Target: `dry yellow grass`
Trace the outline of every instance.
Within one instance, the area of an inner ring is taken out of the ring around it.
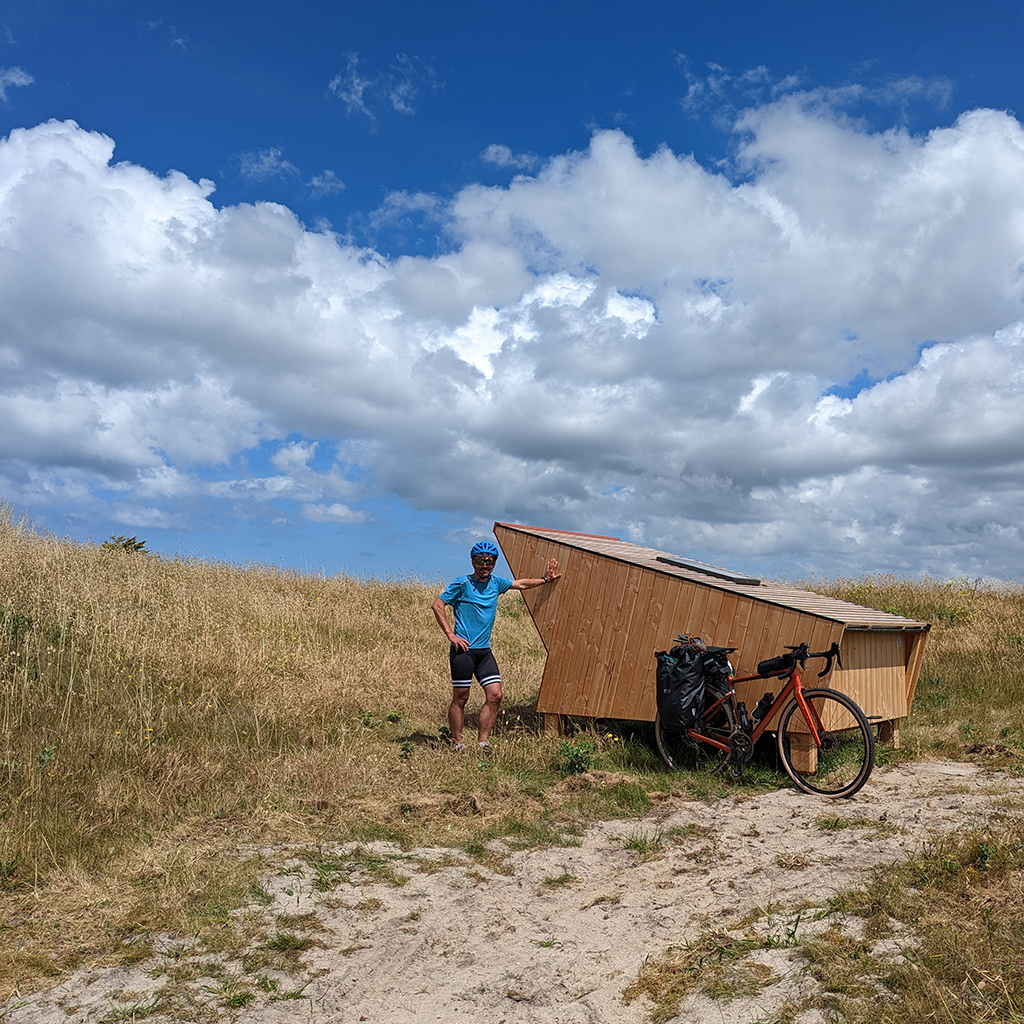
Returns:
[[[386,837],[406,844],[444,841],[481,852],[488,836],[516,834],[547,842],[560,834],[545,816],[544,787],[557,779],[557,741],[544,740],[534,728],[533,704],[543,664],[543,648],[519,595],[503,597],[495,632],[507,693],[495,734],[498,758],[456,757],[440,733],[449,700],[447,648],[429,609],[440,585],[308,576],[272,569],[168,559],[38,535],[0,515],[0,890],[0,975],[0,999],[84,962],[104,963],[143,955],[147,936],[160,931],[200,932],[207,943],[232,942],[228,914],[242,904],[265,863],[224,854],[247,844],[312,844]],[[557,808],[560,822],[584,814],[632,812],[646,805],[643,790],[634,785],[593,799],[586,792]],[[616,746],[616,766],[658,771],[654,755],[640,746],[637,766]],[[604,740],[593,737],[595,762]]]
[[[997,584],[961,579],[945,581],[930,578],[914,581],[889,574],[855,579],[815,580],[801,585],[849,601],[927,621],[933,624],[904,741],[915,754],[984,755],[989,760],[1019,760],[1024,736],[1024,587],[1016,584]]]
[[[552,841],[563,829],[593,816],[641,812],[647,804],[646,788],[714,796],[730,783],[666,775],[639,728],[608,741],[602,728],[569,750],[536,734],[532,709],[545,654],[519,595],[505,595],[494,634],[508,694],[494,739],[500,755],[492,760],[454,756],[439,734],[449,698],[446,647],[429,610],[437,584],[307,576],[280,570],[168,559],[41,536],[0,514],[0,1001],[83,962],[102,963],[142,957],[155,932],[197,933],[210,945],[238,941],[232,917],[266,866],[258,857],[224,856],[247,845],[308,844],[385,837],[402,842],[460,844],[484,857],[486,838],[519,833],[525,841]],[[1024,598],[1019,588],[1000,591],[960,584],[879,579],[818,584],[818,589],[937,622],[913,718],[914,750],[956,752],[997,741],[1019,753],[1023,703],[1019,698]],[[639,778],[606,791],[584,790],[551,802],[544,792],[580,759]],[[763,775],[753,785],[782,784]]]
[[[217,919],[237,898],[221,891],[238,872],[211,867],[224,848],[246,842],[301,841],[373,830],[413,833],[459,815],[424,795],[465,793],[477,784],[470,759],[455,760],[437,738],[448,700],[446,648],[428,608],[438,587],[411,583],[300,576],[294,573],[159,558],[37,535],[7,518],[0,522],[0,665],[0,885],[5,919],[18,926],[0,931],[0,970],[10,986],[41,971],[56,971],[150,928]],[[510,693],[504,721],[536,690],[544,652],[526,617],[511,600],[504,604],[496,632]],[[518,803],[511,792],[500,801],[504,813]],[[58,933],[40,923],[61,920]],[[433,808],[419,824],[419,807]]]

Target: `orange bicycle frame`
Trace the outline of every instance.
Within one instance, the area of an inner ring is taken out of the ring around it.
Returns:
[[[821,734],[826,730],[815,708],[804,700],[799,666],[795,665],[785,686],[753,730],[751,736],[755,743],[767,729],[768,722],[791,695],[794,697],[809,727],[815,746],[821,746]],[[730,678],[730,690],[713,704],[708,707],[701,719],[701,724],[712,717],[717,710],[728,701],[735,712],[738,704],[735,693],[735,683],[780,677],[755,675],[737,678]],[[687,730],[687,736],[728,753],[730,749],[730,744],[698,731],[699,727]]]

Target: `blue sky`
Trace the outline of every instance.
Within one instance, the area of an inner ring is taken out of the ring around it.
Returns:
[[[1024,14],[1019,4],[779,3],[262,4],[113,2],[0,3],[0,497],[45,527],[83,539],[135,533],[159,550],[324,570],[437,578],[465,570],[465,547],[498,519],[615,535],[746,571],[788,576],[884,571],[1022,579],[1024,215],[1020,54]]]

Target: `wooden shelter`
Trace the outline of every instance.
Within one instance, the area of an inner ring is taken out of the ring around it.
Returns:
[[[568,715],[654,721],[656,714],[654,651],[668,649],[679,632],[700,636],[708,644],[739,648],[732,659],[739,676],[753,674],[759,661],[784,653],[784,646],[807,642],[813,650],[827,650],[833,641],[840,643],[843,665],[824,683],[849,694],[880,727],[880,736],[898,744],[898,726],[912,702],[930,624],[722,569],[615,538],[496,522],[494,533],[516,578],[538,577],[549,558],[557,558],[563,576],[555,584],[522,593],[548,654],[536,709],[548,716]],[[737,694],[751,708],[765,691],[780,686],[771,678],[738,685]]]

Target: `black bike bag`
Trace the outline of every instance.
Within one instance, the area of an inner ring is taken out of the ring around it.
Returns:
[[[664,729],[671,732],[679,732],[694,727],[703,711],[705,700],[704,651],[688,645],[672,647],[671,652],[657,652],[657,688],[656,692],[658,712]]]
[[[762,677],[767,677],[777,675],[790,670],[795,666],[795,659],[793,655],[788,654],[769,659],[760,662],[757,667],[757,674]]]

